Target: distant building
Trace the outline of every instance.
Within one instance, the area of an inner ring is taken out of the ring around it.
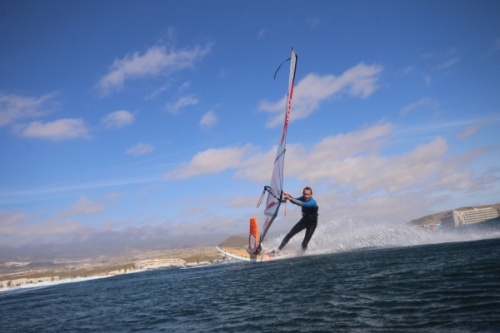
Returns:
[[[497,218],[499,215],[498,210],[492,207],[485,207],[481,208],[476,208],[458,209],[454,210],[445,216],[442,220],[443,225],[454,225],[455,227],[459,227],[473,224],[478,223]]]
[[[135,262],[135,267],[139,269],[145,269],[156,268],[172,266],[183,266],[186,264],[185,260],[176,258],[167,258],[165,259],[152,259],[142,260]]]

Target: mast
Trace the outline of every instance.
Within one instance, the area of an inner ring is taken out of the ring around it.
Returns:
[[[298,57],[295,53],[294,49],[292,47],[290,59],[290,66],[289,77],[286,101],[284,122],[282,132],[275,159],[270,185],[264,187],[263,196],[266,191],[267,193],[267,198],[264,213],[266,216],[266,220],[264,224],[262,233],[260,237],[258,245],[255,250],[255,253],[259,253],[263,249],[261,245],[267,232],[277,216],[280,206],[283,201],[283,192],[284,166],[286,147],[286,140],[291,109],[295,78]]]

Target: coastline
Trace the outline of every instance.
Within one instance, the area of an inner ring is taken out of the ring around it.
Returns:
[[[48,284],[53,284],[98,278],[102,278],[154,269],[172,267],[196,267],[227,262],[229,259],[216,250],[215,246],[207,246],[203,247],[159,250],[151,251],[131,251],[118,256],[108,256],[104,255],[88,258],[56,258],[49,260],[39,261],[27,259],[7,260],[0,260],[0,292],[17,288],[32,287]],[[440,228],[432,228],[432,226],[441,226],[443,217],[451,211],[446,211],[413,220],[408,223],[410,226],[433,230],[460,232],[474,231],[478,229],[487,230],[498,230],[500,226],[500,217],[482,222],[460,227]],[[248,238],[239,236],[231,236],[218,246],[239,247],[246,247]],[[493,205],[469,207],[459,209],[469,209],[480,207],[492,207],[500,212],[500,204]]]
[[[171,267],[193,267],[221,263],[226,261],[214,247],[205,247],[203,248],[193,248],[181,250],[168,250],[142,253],[129,258],[125,256],[120,258],[104,258],[77,260],[76,261],[57,259],[44,265],[39,263],[37,268],[28,268],[32,262],[3,262],[2,274],[0,274],[0,292],[25,287],[36,287],[42,285],[63,283],[83,280],[109,277],[155,269]],[[57,264],[56,268],[50,267]]]

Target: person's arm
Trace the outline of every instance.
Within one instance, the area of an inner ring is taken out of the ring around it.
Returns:
[[[302,200],[303,198],[302,196],[297,198],[295,198],[291,197],[288,193],[287,199],[294,204],[299,206],[303,206],[304,205],[304,201]]]

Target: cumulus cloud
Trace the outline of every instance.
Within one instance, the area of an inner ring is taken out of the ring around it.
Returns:
[[[88,127],[82,119],[60,119],[50,122],[35,121],[27,124],[18,125],[14,126],[14,131],[19,135],[23,137],[38,138],[56,141],[69,139],[90,138],[90,131]]]
[[[41,214],[31,215],[25,212],[19,211],[4,211],[0,210],[0,246],[31,244],[30,245],[53,242],[68,242],[76,238],[89,236],[98,230],[88,225],[84,222],[86,218],[98,216],[104,212],[107,208],[107,203],[115,200],[121,195],[115,192],[106,194],[99,198],[95,199],[88,198],[87,196],[82,196],[65,208],[54,213],[49,216],[44,216]]]
[[[286,175],[295,177],[309,181],[314,181],[329,180],[333,182],[333,169],[339,161],[343,161],[347,163],[351,158],[367,155],[376,155],[379,150],[382,149],[390,138],[395,126],[389,123],[381,123],[362,130],[356,131],[350,133],[326,137],[311,147],[308,148],[299,144],[288,144],[286,155]],[[251,156],[243,161],[236,172],[236,177],[242,179],[246,179],[254,181],[258,183],[266,183],[269,179],[269,169],[275,158],[277,146],[268,150]]]
[[[482,150],[468,156],[450,156],[448,141],[442,137],[438,136],[431,140],[402,153],[389,155],[384,151],[395,135],[395,125],[383,122],[353,132],[326,137],[310,147],[299,144],[288,144],[287,149],[286,177],[289,181],[295,179],[301,183],[318,184],[339,190],[347,190],[361,202],[381,196],[402,195],[413,192],[425,193],[427,191],[434,193],[442,193],[446,191],[459,191],[470,188],[477,181],[467,167],[474,160],[489,152]],[[203,174],[216,173],[233,168],[235,178],[250,180],[260,184],[267,183],[271,166],[276,152],[276,146],[264,151],[256,151],[248,146],[231,148],[211,149],[198,153],[189,163],[167,175],[171,179],[182,179]]]
[[[77,202],[68,209],[58,214],[63,216],[72,215],[90,215],[97,214],[101,212],[105,209],[105,205],[100,202],[95,202],[91,201],[88,197],[82,195],[77,201]]]
[[[39,97],[25,96],[10,94],[0,93],[0,127],[7,125],[20,120],[40,117],[52,112],[56,105],[56,104],[53,100],[56,94],[54,93],[43,95]]]
[[[230,169],[236,168],[241,164],[244,157],[246,155],[251,151],[252,147],[249,144],[241,147],[235,147],[215,149],[209,149],[195,155],[190,162],[180,166],[179,168],[170,172],[166,176],[167,179],[183,179],[200,175],[218,173]]]
[[[101,119],[102,124],[107,128],[121,128],[130,125],[134,122],[134,116],[131,112],[124,110],[120,110],[114,112],[107,115]]]
[[[26,214],[25,212],[0,211],[0,234],[1,238],[0,245],[5,246],[13,245],[18,246],[24,244],[34,244],[42,242],[49,242],[55,240],[65,240],[88,229],[84,224],[71,220],[65,219],[61,220],[61,213],[55,214],[60,217],[53,216],[43,221],[39,221],[38,217]]]
[[[400,195],[407,192],[426,190],[430,192],[436,192],[462,190],[473,184],[473,176],[462,167],[458,167],[456,162],[449,155],[449,147],[447,141],[441,137],[437,137],[426,143],[421,144],[406,152],[394,155],[383,154],[383,149],[393,131],[391,124],[383,124],[355,132],[348,135],[349,139],[343,136],[336,136],[324,139],[309,150],[302,148],[290,147],[287,159],[287,175],[309,183],[323,184],[328,183],[335,187],[342,188],[348,187],[363,197],[386,195]]]
[[[366,98],[373,94],[377,87],[377,83],[379,76],[383,69],[381,65],[368,65],[361,63],[345,71],[341,76],[327,75],[309,74],[300,81],[296,86],[294,90],[293,101],[293,110],[290,121],[306,117],[319,107],[320,103],[338,94],[344,93],[352,97]],[[282,123],[282,113],[286,99],[285,95],[280,101],[273,103],[266,101],[260,103],[259,109],[275,115],[267,124],[270,127],[275,127]]]
[[[131,147],[126,150],[126,154],[135,156],[139,156],[151,153],[154,149],[153,145],[149,144],[141,143],[139,143]]]
[[[209,111],[203,115],[200,121],[200,127],[205,128],[209,128],[216,124],[217,122],[217,118],[214,112],[213,111]]]
[[[385,147],[393,131],[393,126],[389,124],[381,124],[346,135],[333,136],[324,139],[312,147],[309,152],[304,149],[299,151],[294,147],[290,147],[287,159],[289,166],[288,175],[307,182],[320,183],[328,182],[333,186],[348,186],[360,193],[398,193],[433,184],[444,175],[451,173],[462,176],[461,172],[449,167],[446,156],[448,145],[445,139],[438,137],[427,143],[420,145],[409,151],[399,155],[389,156],[382,154],[381,150]]]
[[[177,71],[194,66],[195,62],[205,56],[211,51],[213,44],[200,45],[187,49],[175,49],[157,45],[150,48],[142,54],[138,52],[126,56],[120,59],[115,59],[108,72],[105,76],[100,79],[97,85],[98,90],[104,95],[120,90],[126,81],[141,78],[155,76]]]
[[[493,173],[488,177],[478,177],[470,167],[473,162],[492,151],[481,149],[459,154],[453,154],[446,139],[437,135],[403,151],[388,153],[391,146],[402,135],[408,135],[404,130],[397,130],[396,125],[388,122],[381,122],[352,132],[328,136],[311,145],[289,143],[287,147],[285,173],[287,187],[309,185],[318,190],[318,198],[323,202],[332,202],[323,211],[324,216],[341,212],[356,217],[382,218],[390,216],[399,219],[417,217],[422,214],[422,207],[413,210],[415,200],[423,204],[428,203],[428,209],[440,203],[444,205],[452,193],[482,190],[498,179]],[[261,151],[255,147],[243,146],[237,147],[206,150],[198,153],[187,163],[166,175],[166,179],[183,179],[196,176],[231,171],[234,179],[247,180],[261,185],[268,183],[272,165],[276,152],[276,146]],[[385,205],[398,205],[388,210]],[[419,130],[428,132],[427,128],[411,130]],[[438,126],[450,127],[446,123]]]
[[[193,105],[197,105],[199,101],[195,96],[191,95],[187,96],[183,96],[178,99],[175,103],[171,103],[167,104],[167,109],[170,113],[175,114],[179,113],[183,108]]]
[[[167,83],[157,88],[146,96],[145,95],[145,100],[151,100],[162,94],[163,92],[167,91],[170,87],[171,83]]]

